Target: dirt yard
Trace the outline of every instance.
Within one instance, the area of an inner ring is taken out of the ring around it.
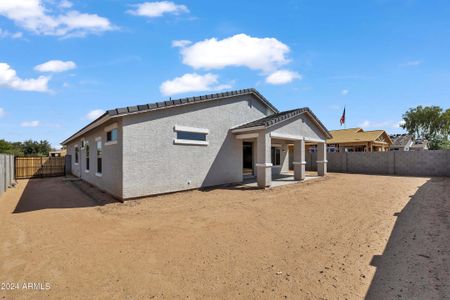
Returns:
[[[0,197],[0,282],[3,288],[20,285],[18,290],[0,290],[0,299],[198,299],[202,298],[253,299],[448,299],[450,292],[450,178],[422,178],[332,174],[324,179],[265,190],[220,188],[203,191],[191,191],[120,203],[111,203],[107,196],[93,189],[57,178],[20,181],[18,187]],[[43,290],[24,289],[22,283],[41,283]]]

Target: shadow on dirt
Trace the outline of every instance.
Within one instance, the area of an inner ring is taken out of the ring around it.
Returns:
[[[44,209],[93,207],[98,206],[102,206],[109,203],[118,202],[111,196],[102,192],[86,183],[81,181],[70,181],[64,180],[64,177],[52,177],[54,178],[32,179],[29,180],[19,201],[13,212],[14,213],[21,213]]]
[[[397,220],[383,254],[373,257],[371,264],[376,267],[376,272],[365,298],[367,299],[448,299],[450,292],[450,178],[440,178],[436,177],[429,180],[419,188],[401,212],[395,214]]]

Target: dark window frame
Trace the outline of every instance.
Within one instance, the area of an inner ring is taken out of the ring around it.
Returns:
[[[86,155],[85,153],[86,163],[86,170],[89,171],[90,171],[90,147],[88,143],[85,144],[85,149]]]
[[[75,146],[75,150],[74,148],[75,153],[74,157],[75,161],[75,164],[78,164],[79,162],[79,150],[78,146]]]
[[[118,133],[117,128],[114,128],[106,132],[106,142],[110,142],[117,141],[118,137]]]
[[[271,147],[271,161],[273,166],[280,166],[281,164],[281,148],[279,147]]]
[[[96,146],[97,162],[97,169],[96,173],[98,174],[102,174],[102,142],[101,140],[97,140],[96,142]]]
[[[192,141],[197,141],[206,142],[207,138],[207,133],[194,132],[190,131],[183,131],[179,130],[181,131],[177,131],[177,137],[175,137],[179,140]]]

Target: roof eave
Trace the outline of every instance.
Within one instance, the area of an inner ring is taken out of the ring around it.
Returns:
[[[101,116],[84,127],[68,138],[62,142],[61,141],[61,145],[66,145],[73,140],[87,132],[97,127],[113,118],[117,117],[115,116],[111,116],[106,112]]]

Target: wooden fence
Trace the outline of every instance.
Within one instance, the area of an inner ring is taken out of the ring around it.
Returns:
[[[16,179],[20,179],[40,177],[65,176],[65,157],[15,157],[15,173]]]

